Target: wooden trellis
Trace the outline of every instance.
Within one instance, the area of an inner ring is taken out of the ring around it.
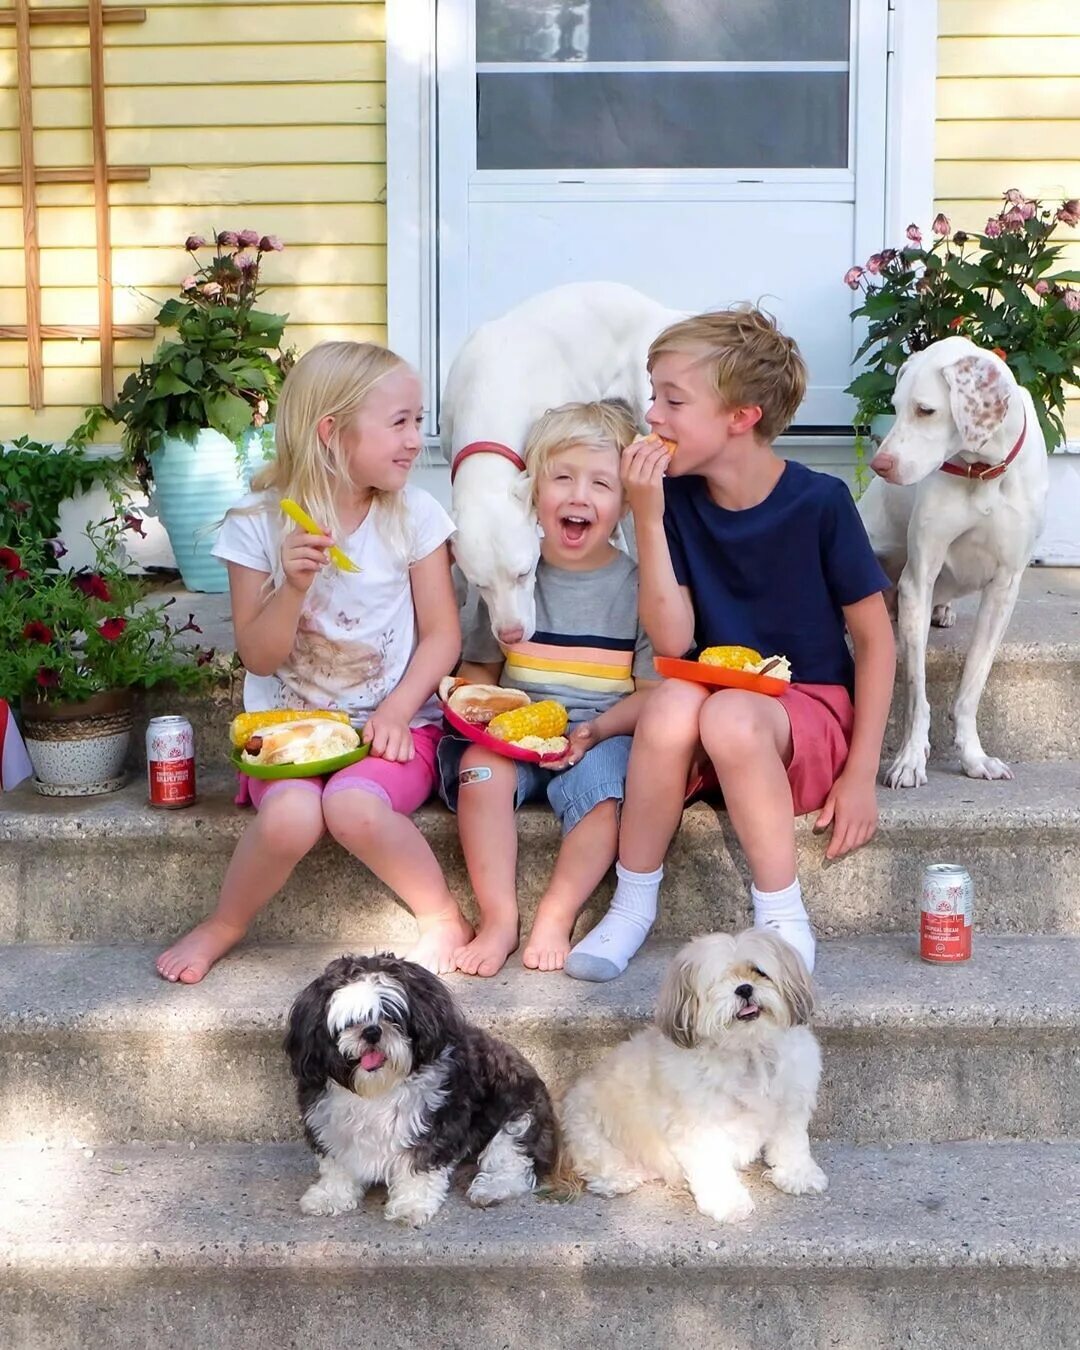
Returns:
[[[148,181],[151,169],[144,166],[112,166],[107,163],[103,28],[105,24],[144,22],[146,8],[105,5],[102,0],[90,0],[84,7],[33,9],[28,0],[15,0],[14,9],[0,11],[0,27],[15,27],[16,41],[20,165],[16,169],[0,170],[0,183],[21,185],[25,267],[26,325],[0,325],[0,339],[26,340],[30,408],[43,408],[43,339],[93,338],[100,341],[101,400],[108,405],[115,400],[114,341],[117,337],[153,337],[154,325],[116,325],[113,320],[112,275],[108,183],[116,181]],[[44,169],[35,166],[30,28],[41,25],[88,25],[93,165]],[[36,186],[40,183],[92,183],[94,191],[98,293],[98,325],[43,325],[41,321],[41,291]]]

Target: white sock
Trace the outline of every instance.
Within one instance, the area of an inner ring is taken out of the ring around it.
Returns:
[[[598,982],[609,981],[622,973],[645,939],[656,917],[659,888],[663,875],[663,865],[651,873],[634,873],[616,862],[617,887],[609,910],[601,921],[567,956],[564,966],[565,973],[575,979]]]
[[[800,884],[797,878],[792,884],[780,891],[764,893],[752,885],[751,890],[755,928],[769,928],[795,948],[803,959],[809,971],[813,972],[815,961],[815,941],[806,910],[803,903]]]

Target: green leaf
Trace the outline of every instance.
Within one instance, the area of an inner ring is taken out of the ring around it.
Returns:
[[[192,385],[196,385],[203,377],[205,369],[205,365],[201,358],[193,357],[186,362],[184,369],[184,373],[185,377]]]
[[[166,396],[191,392],[192,387],[169,367],[159,373],[155,379],[152,387],[154,396],[160,398]]]
[[[211,426],[233,441],[238,440],[251,424],[252,409],[248,403],[238,396],[227,391],[220,391],[206,398],[205,407]]]

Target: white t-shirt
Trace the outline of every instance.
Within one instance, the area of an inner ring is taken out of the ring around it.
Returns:
[[[428,492],[408,485],[403,490],[406,520],[407,553],[399,554],[380,529],[381,508],[376,502],[359,528],[339,545],[361,570],[350,574],[330,564],[317,577],[306,594],[293,649],[285,663],[272,675],[245,674],[244,707],[251,712],[285,707],[342,709],[360,724],[400,682],[417,646],[416,620],[410,581],[409,565],[424,559],[449,538],[455,527],[449,515]],[[280,540],[284,529],[294,527],[281,516],[275,496],[265,493],[246,496],[226,517],[213,550],[214,556],[269,574],[280,584]],[[441,713],[434,695],[412,718],[412,726],[440,722]],[[244,510],[265,504],[266,509]]]

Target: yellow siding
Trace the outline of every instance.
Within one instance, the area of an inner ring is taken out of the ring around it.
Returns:
[[[150,182],[110,185],[116,321],[146,324],[190,268],[181,243],[188,234],[250,227],[281,236],[287,251],[266,261],[266,307],[291,314],[286,337],[303,350],[328,337],[385,340],[385,93],[384,6],[381,0],[269,3],[264,0],[148,0],[146,24],[105,27],[106,114],[111,163],[150,165]],[[33,28],[35,155],[41,166],[90,164],[88,40],[85,26]],[[93,198],[89,186],[59,184],[38,186],[43,322],[93,324],[97,321]],[[44,439],[65,437],[98,396],[98,349],[95,341],[45,341],[45,409],[38,414],[27,409],[25,343],[0,340],[0,440],[26,432]],[[0,185],[0,323],[24,323],[21,196],[18,187]],[[14,29],[0,29],[0,167],[18,166]],[[118,383],[155,344],[120,339],[116,345]],[[35,0],[35,7],[62,6],[69,0]]]

